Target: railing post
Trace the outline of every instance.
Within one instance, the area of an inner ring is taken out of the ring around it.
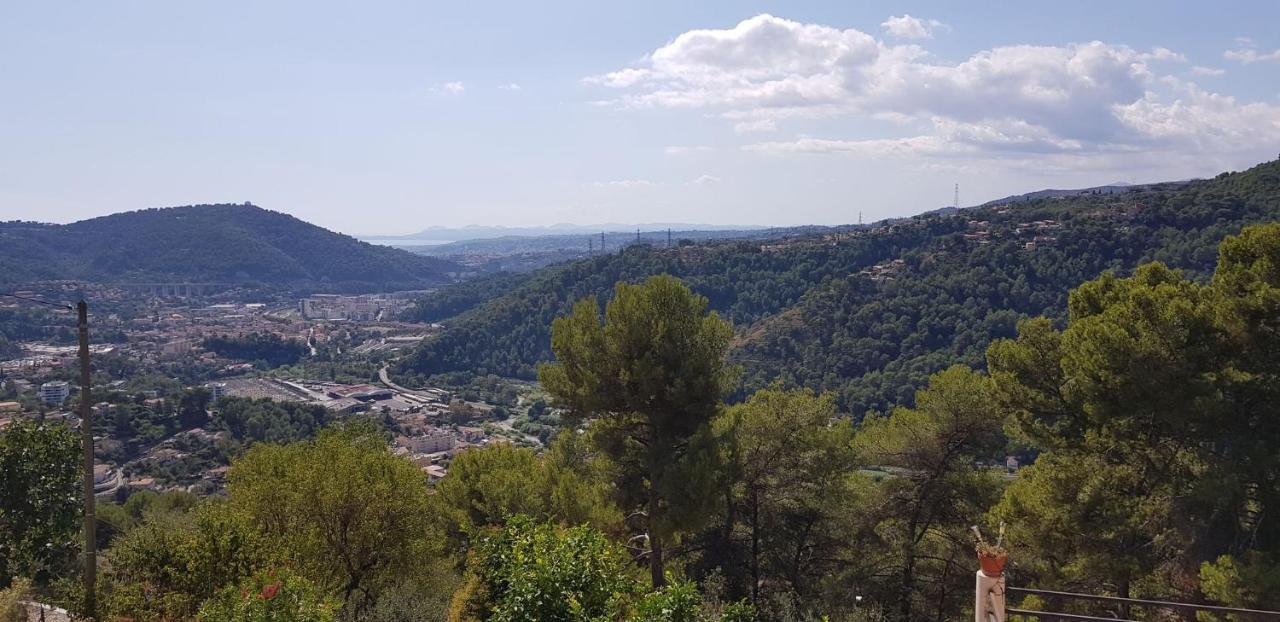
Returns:
[[[1005,622],[1006,618],[1005,593],[1005,579],[1003,574],[992,578],[979,569],[976,573],[975,601],[974,606],[975,622]]]

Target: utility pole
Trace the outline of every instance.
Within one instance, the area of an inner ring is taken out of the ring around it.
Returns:
[[[669,228],[667,232],[667,246],[669,249],[672,245],[672,230]]]
[[[602,256],[605,252],[605,233],[601,231],[600,238],[601,243],[600,246]]]
[[[94,444],[92,418],[90,365],[89,354],[87,302],[83,299],[77,304],[79,343],[80,384],[80,412],[84,466],[83,481],[84,505],[84,558],[85,616],[90,619],[96,619],[96,518],[94,488]]]
[[[90,376],[90,355],[88,343],[88,303],[82,299],[75,308],[78,316],[79,357],[81,394],[79,406],[80,410],[83,464],[84,521],[83,525],[84,545],[84,562],[85,618],[96,619],[96,520],[94,486],[94,447],[91,403]],[[0,296],[33,302],[70,311],[72,306],[9,293],[0,293]]]
[[[638,227],[636,230],[636,244],[640,243],[641,239],[640,229]]]
[[[595,255],[594,254],[594,238],[590,237],[588,238],[589,246],[589,256]]]

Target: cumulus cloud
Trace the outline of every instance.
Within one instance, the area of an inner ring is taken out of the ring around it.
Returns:
[[[521,90],[521,86],[515,82],[501,85],[497,86],[500,90],[513,91],[517,91]]]
[[[919,44],[889,44],[859,30],[803,23],[764,14],[747,19],[730,28],[687,31],[649,54],[637,64],[585,80],[619,92],[609,103],[622,109],[681,108],[701,110],[723,118],[738,132],[777,131],[790,119],[849,118],[884,121],[905,136],[870,140],[819,138],[767,142],[749,146],[747,150],[764,153],[891,153],[933,157],[965,156],[1017,159],[1039,154],[1087,158],[1099,155],[1194,147],[1200,151],[1258,149],[1280,142],[1280,107],[1264,103],[1249,103],[1206,91],[1159,70],[1158,66],[1188,61],[1185,56],[1162,46],[1146,50],[1096,41],[1059,46],[1011,45],[981,50],[955,63],[936,60]]]
[[[901,39],[928,39],[933,37],[935,30],[947,27],[943,23],[935,19],[924,20],[905,14],[901,16],[892,16],[882,23],[882,27],[890,36]]]
[[[716,176],[708,174],[702,174],[686,183],[689,185],[694,186],[712,185],[720,183],[722,179]]]

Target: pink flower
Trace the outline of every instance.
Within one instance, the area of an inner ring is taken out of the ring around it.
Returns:
[[[264,600],[271,600],[276,596],[282,584],[281,582],[277,581],[277,582],[264,586],[260,596]]]

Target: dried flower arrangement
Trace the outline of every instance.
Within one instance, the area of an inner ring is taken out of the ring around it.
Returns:
[[[971,529],[975,536],[975,550],[984,574],[991,577],[998,577],[1002,575],[1007,557],[1007,551],[1003,545],[1005,525],[1002,521],[999,528],[998,537],[994,543],[987,541],[978,526],[974,525]]]

